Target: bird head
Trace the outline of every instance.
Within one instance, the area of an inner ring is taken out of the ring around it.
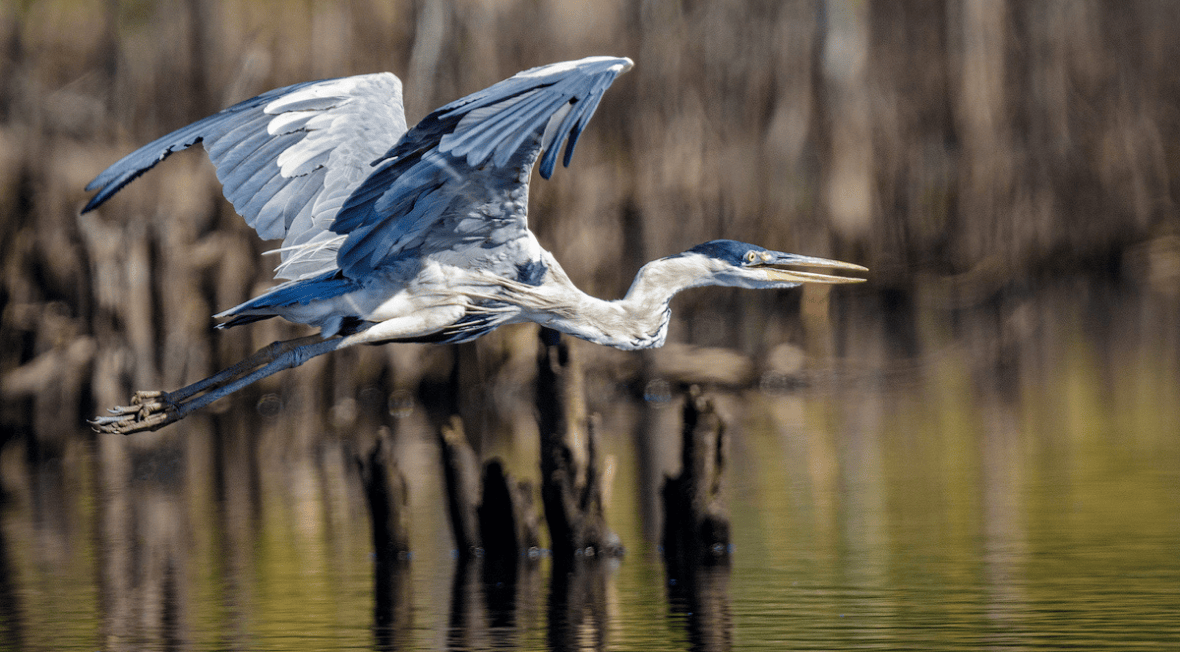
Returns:
[[[803,283],[837,284],[863,282],[863,278],[837,275],[805,270],[800,268],[815,268],[850,271],[867,272],[867,268],[852,263],[769,250],[755,245],[729,240],[715,240],[696,246],[680,255],[690,257],[694,265],[702,267],[705,273],[704,284],[709,284],[756,289],[791,288]]]

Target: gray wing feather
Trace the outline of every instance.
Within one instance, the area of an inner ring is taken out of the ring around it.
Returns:
[[[400,81],[390,72],[298,84],[259,95],[167,135],[127,155],[95,178],[86,189],[98,191],[82,211],[96,209],[118,190],[177,151],[202,143],[215,165],[225,196],[263,239],[284,239],[277,277],[294,279],[307,278],[332,269],[342,238],[327,231],[344,201],[371,171],[370,163],[391,148],[406,131]],[[312,246],[325,251],[307,251]]]
[[[632,64],[626,58],[596,57],[534,68],[436,110],[403,136],[397,145],[374,163],[379,166],[353,192],[341,207],[329,229],[346,237],[336,259],[341,271],[353,278],[365,278],[377,267],[405,257],[454,252],[458,260],[470,260],[469,247],[487,248],[524,235],[528,228],[523,203],[530,170],[542,151],[540,174],[547,179],[552,174],[562,143],[566,142],[564,164],[568,164],[580,132],[593,113],[605,89]],[[472,213],[472,205],[485,207]]]

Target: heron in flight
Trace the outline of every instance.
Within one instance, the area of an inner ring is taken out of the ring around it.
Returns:
[[[592,57],[533,68],[439,108],[409,130],[404,118],[401,82],[393,74],[381,73],[296,84],[259,95],[167,135],[135,151],[102,172],[86,188],[96,192],[82,212],[97,208],[125,185],[177,151],[202,143],[234,208],[263,239],[282,239],[276,276],[286,282],[216,316],[221,329],[275,317],[319,328],[319,334],[275,343],[215,375],[173,392],[144,391],[90,423],[100,432],[127,433],[158,429],[265,377],[329,352],[356,345],[395,342],[468,343],[504,324],[530,321],[593,342],[628,350],[660,347],[666,339],[672,295],[687,288],[714,285],[759,289],[792,287],[802,283],[845,283],[864,280],[798,268],[868,271],[859,265],[775,251],[734,241],[716,240],[644,265],[624,298],[607,302],[577,289],[552,254],[542,248],[526,223],[529,179],[539,157],[541,177],[550,178],[564,144],[563,165],[568,166],[577,140],[611,82],[634,65],[629,58]]]

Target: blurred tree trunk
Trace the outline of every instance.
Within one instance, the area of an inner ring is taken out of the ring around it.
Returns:
[[[822,201],[828,224],[835,235],[847,241],[860,242],[867,238],[873,216],[873,183],[871,121],[872,101],[867,82],[869,27],[867,3],[851,0],[824,0],[821,4],[821,23],[826,29],[821,38],[819,74],[821,89],[817,94],[823,110],[825,133],[822,140],[826,148],[820,179]]]

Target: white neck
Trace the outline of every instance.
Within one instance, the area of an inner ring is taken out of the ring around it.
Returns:
[[[596,343],[629,350],[661,347],[666,338],[670,316],[669,302],[678,291],[710,283],[710,277],[700,278],[700,267],[690,266],[684,258],[676,256],[653,261],[642,267],[623,300],[607,301],[593,297],[576,288],[553,257],[546,255],[549,272],[541,292],[550,296],[545,304],[527,318],[550,328]]]

